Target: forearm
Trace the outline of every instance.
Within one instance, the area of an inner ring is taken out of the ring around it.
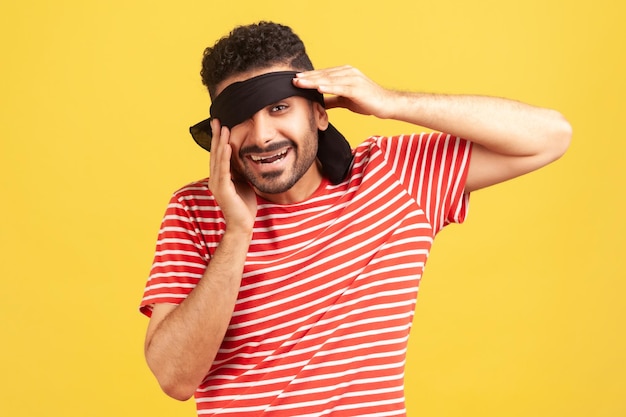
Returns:
[[[493,97],[464,95],[447,95],[395,92],[390,92],[391,97],[388,118],[399,120],[447,133],[467,139],[499,154],[514,156],[531,156],[546,152],[560,152],[566,148],[572,131],[567,121],[555,110],[537,107],[511,100]]]
[[[466,191],[475,190],[525,174],[546,165],[562,156],[569,145],[572,133],[570,125],[557,111],[533,106],[506,99],[482,96],[430,94],[392,91],[379,86],[355,68],[347,66],[299,73],[294,81],[295,85],[304,88],[314,88],[326,95],[325,102],[327,108],[345,108],[356,113],[401,121],[460,137],[474,143],[465,186]]]
[[[239,289],[245,260],[251,236],[247,233],[232,233],[226,232],[216,250],[202,278],[196,287],[182,303],[167,313],[147,335],[145,353],[148,364],[165,392],[174,398],[185,400],[192,395],[208,371],[221,344],[231,318]]]

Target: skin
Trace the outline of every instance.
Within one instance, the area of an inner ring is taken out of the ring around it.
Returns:
[[[314,159],[316,148],[316,130],[327,128],[328,118],[325,109],[298,97],[292,97],[266,107],[245,122],[229,130],[214,120],[209,187],[224,214],[226,230],[199,284],[180,305],[155,304],[146,335],[145,354],[148,364],[165,392],[174,398],[185,400],[191,397],[210,368],[228,326],[235,304],[255,220],[257,195],[280,204],[294,203],[308,198],[321,184],[322,174]],[[383,88],[352,67],[343,66],[299,73],[293,83],[298,87],[315,89],[326,94],[326,108],[342,107],[360,114],[403,121],[468,139],[473,142],[473,149],[465,191],[474,191],[533,171],[559,158],[568,147],[571,139],[571,126],[558,112],[500,98],[399,92]],[[289,66],[280,65],[236,75],[217,85],[217,95],[231,83],[272,71],[292,70]],[[258,164],[253,158],[275,157],[285,155],[272,164]]]
[[[570,143],[572,133],[570,125],[561,114],[554,110],[537,107],[511,100],[492,97],[465,95],[448,95],[402,92],[385,89],[373,82],[358,70],[349,66],[299,73],[295,85],[304,88],[315,88],[322,93],[332,95],[326,99],[326,108],[342,107],[361,114],[375,116],[382,119],[394,119],[444,132],[470,140],[474,145],[465,191],[474,191],[528,173],[552,162],[564,154]]]

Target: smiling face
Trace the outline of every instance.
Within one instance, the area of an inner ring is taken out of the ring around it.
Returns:
[[[230,142],[233,152],[231,162],[232,173],[242,175],[255,189],[258,194],[271,201],[282,203],[290,203],[300,201],[311,195],[319,186],[322,176],[316,160],[318,141],[318,129],[324,130],[328,125],[327,115],[323,107],[302,97],[292,96],[266,106],[245,121],[231,128]],[[244,80],[268,72],[291,70],[291,67],[275,66],[266,69],[244,73],[228,79],[218,85],[219,92],[234,82]]]

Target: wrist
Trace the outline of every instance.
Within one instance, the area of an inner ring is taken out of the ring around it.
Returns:
[[[226,229],[222,237],[221,241],[224,242],[225,240],[235,245],[239,245],[246,246],[246,250],[252,238],[253,232],[252,227],[248,228],[249,227],[239,225],[235,226],[231,226],[227,225]]]
[[[380,118],[403,121],[406,121],[407,115],[413,113],[418,96],[414,94],[395,90],[388,90],[387,94],[387,98],[385,106],[385,114]]]

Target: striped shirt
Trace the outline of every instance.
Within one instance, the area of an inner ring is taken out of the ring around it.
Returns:
[[[238,298],[227,333],[209,372],[195,394],[198,415],[241,416],[402,416],[406,415],[403,382],[406,350],[420,279],[435,235],[448,223],[464,221],[470,196],[464,192],[471,147],[469,142],[440,133],[426,133],[419,135],[370,138],[354,150],[355,155],[349,178],[338,186],[325,181],[311,197],[297,204],[279,205],[259,198],[257,215]],[[202,276],[225,230],[223,215],[209,191],[206,179],[182,188],[174,194],[167,209],[158,238],[155,258],[140,309],[148,316],[154,303],[181,303]]]

